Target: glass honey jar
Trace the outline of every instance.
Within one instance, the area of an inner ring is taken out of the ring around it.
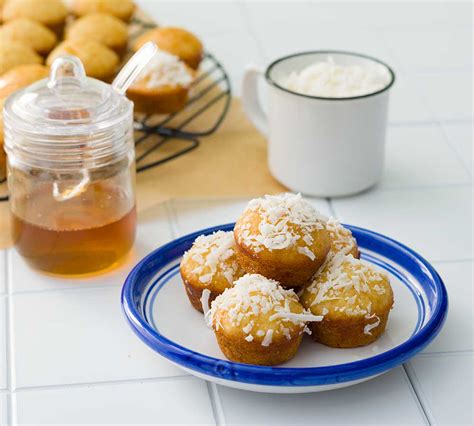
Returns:
[[[86,77],[81,61],[71,56],[62,56],[52,64],[50,77],[14,94],[7,100],[4,110],[5,148],[8,158],[7,168],[14,244],[18,251],[31,266],[45,272],[64,275],[86,274],[103,270],[116,264],[132,248],[136,230],[134,146],[133,139],[133,104],[108,84]]]

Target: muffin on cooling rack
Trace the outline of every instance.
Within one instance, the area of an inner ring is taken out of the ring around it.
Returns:
[[[112,80],[116,72],[119,62],[119,58],[116,53],[104,45],[92,40],[80,38],[66,40],[59,44],[50,54],[47,59],[47,64],[50,66],[57,57],[66,54],[77,56],[81,61],[88,76],[108,82]]]
[[[77,16],[82,16],[94,13],[106,13],[127,22],[131,19],[135,10],[135,3],[131,0],[73,0],[71,7],[71,11]]]
[[[241,277],[244,273],[237,261],[234,236],[232,232],[227,232],[219,231],[210,235],[200,236],[196,239],[192,246],[184,255],[181,262],[180,271],[186,292],[191,303],[194,308],[201,312],[208,309],[210,302],[225,290],[233,285],[234,281]]]
[[[7,0],[3,8],[3,19],[5,22],[20,18],[28,18],[39,22],[48,27],[58,35],[62,34],[68,13],[66,6],[61,0]]]
[[[0,76],[6,72],[18,66],[26,64],[41,64],[43,61],[42,57],[37,54],[33,49],[21,43],[10,41],[12,42],[6,43],[0,42]]]
[[[184,108],[188,99],[189,90],[195,75],[195,71],[190,68],[176,56],[161,50],[156,53],[154,57],[141,73],[136,80],[130,87],[127,92],[127,97],[135,103],[135,111],[150,114],[167,114],[177,112]]]
[[[1,27],[0,28],[0,43],[18,42],[28,46],[41,55],[46,55],[53,49],[57,42],[57,37],[54,32],[39,22],[26,18],[20,18],[8,22]]]
[[[235,282],[234,286],[226,290],[212,302],[211,308],[206,314],[206,323],[213,329],[219,346],[226,357],[231,361],[259,365],[275,365],[283,363],[293,358],[297,351],[308,321],[320,321],[322,317],[309,314],[299,302],[297,297],[293,290],[285,290],[276,281],[268,279],[258,274],[247,274]]]
[[[250,273],[257,273],[280,282],[285,287],[301,287],[307,283],[324,261],[330,248],[330,237],[326,225],[326,218],[298,194],[285,194],[274,196],[269,195],[251,201],[237,221],[234,232],[237,244],[239,261],[244,269]]]
[[[136,51],[148,41],[153,41],[160,49],[168,52],[178,57],[193,69],[197,69],[203,57],[203,46],[200,40],[194,35],[188,31],[181,28],[171,27],[159,27],[151,30],[145,33],[136,40],[132,48]]]
[[[31,64],[27,65],[21,65],[12,69],[0,76],[0,180],[6,177],[6,155],[3,146],[4,142],[3,121],[3,106],[6,99],[16,91],[25,87],[37,81],[47,77],[49,73],[49,69],[43,65],[37,64]]]
[[[328,256],[328,258],[333,256],[339,253],[347,254],[351,254],[355,258],[359,258],[360,254],[357,243],[350,230],[346,228],[337,220],[332,217],[330,217],[327,222],[327,229],[329,233],[331,243],[331,247]]]
[[[393,294],[388,276],[352,256],[339,253],[328,262],[314,280],[304,291],[300,298],[301,304],[315,315],[323,315],[324,319],[320,322],[311,323],[312,336],[314,340],[331,347],[350,348],[366,345],[375,341],[385,330],[390,310],[393,304]]]
[[[128,29],[126,24],[121,20],[111,15],[100,13],[93,13],[80,18],[71,24],[66,31],[66,39],[83,38],[96,41],[103,44],[114,51],[120,56],[124,55],[126,51],[128,42]]]

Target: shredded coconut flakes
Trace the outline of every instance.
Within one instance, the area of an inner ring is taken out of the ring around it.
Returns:
[[[285,193],[277,196],[266,195],[262,198],[255,199],[250,201],[243,215],[244,220],[236,226],[239,242],[251,247],[257,252],[262,251],[264,247],[270,251],[297,246],[297,251],[314,260],[315,256],[311,249],[314,241],[312,235],[313,231],[325,229],[327,218],[321,214],[299,194]],[[256,211],[262,219],[258,227],[258,233],[251,233],[250,224],[245,218],[248,211]]]

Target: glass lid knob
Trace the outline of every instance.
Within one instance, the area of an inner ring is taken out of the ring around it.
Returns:
[[[81,90],[85,88],[87,84],[87,79],[83,64],[78,58],[70,55],[64,55],[55,59],[51,67],[50,78],[48,83],[48,87],[53,90],[63,91],[64,90],[68,91],[73,90]]]

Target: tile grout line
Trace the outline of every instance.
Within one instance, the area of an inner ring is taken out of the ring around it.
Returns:
[[[252,39],[253,39],[260,57],[262,64],[257,65],[262,65],[269,61],[268,60],[265,50],[261,41],[254,29],[253,23],[249,11],[245,2],[237,1],[237,5],[246,28]]]
[[[209,394],[211,406],[216,426],[222,426],[226,425],[225,418],[222,406],[218,389],[215,383],[209,381],[205,381],[207,389]]]
[[[417,405],[424,420],[427,425],[431,426],[433,423],[430,416],[425,408],[419,395],[418,394],[413,382],[412,381],[409,374],[407,370],[407,365],[402,363],[402,367],[405,379],[415,400]]]
[[[448,135],[445,128],[445,124],[438,122],[437,124],[438,130],[442,133],[443,139],[445,142],[454,153],[454,154],[460,163],[462,164],[463,168],[472,179],[472,173],[465,161],[465,160],[455,147]],[[472,161],[472,157],[470,160]]]
[[[223,410],[220,399],[218,391],[215,385],[209,381],[203,380],[205,383],[209,398],[209,402],[211,406],[211,410],[213,414],[214,420],[216,426],[220,426],[225,425]],[[174,199],[170,199],[165,205],[165,208],[171,233],[173,238],[177,238],[181,234],[179,230],[176,211],[174,202]]]
[[[7,398],[7,424],[12,426],[14,417],[13,408],[13,363],[14,359],[13,346],[13,298],[10,277],[10,269],[9,265],[10,255],[9,257],[10,250],[4,250],[4,274],[6,295],[5,314],[6,315],[5,322],[6,344],[6,362],[7,384],[8,391]]]
[[[185,373],[181,375],[159,377],[137,378],[114,380],[91,382],[60,384],[56,384],[36,386],[29,386],[19,387],[15,389],[14,394],[39,391],[58,390],[65,390],[95,386],[96,387],[100,387],[116,385],[121,385],[143,383],[155,383],[178,380],[193,379],[193,376]]]
[[[418,403],[429,425],[436,424],[434,417],[432,414],[428,404],[424,401],[425,399],[422,392],[419,388],[419,383],[415,373],[412,368],[410,363],[408,362],[402,365],[406,376],[410,384],[412,391],[416,397]]]

